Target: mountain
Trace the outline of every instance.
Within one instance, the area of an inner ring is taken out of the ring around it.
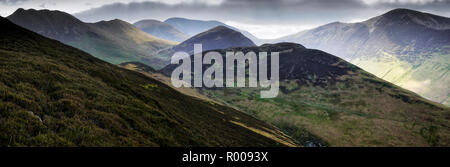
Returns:
[[[172,41],[182,42],[190,37],[189,36],[189,35],[183,33],[178,30],[169,24],[156,20],[142,20],[133,24],[133,25],[142,30],[156,37]]]
[[[98,59],[84,52],[51,39],[47,38],[18,26],[4,18],[0,18],[0,132],[0,146],[7,146],[296,146],[293,142],[275,128],[233,109],[209,101],[205,101],[181,94],[166,85],[139,73],[121,68]]]
[[[216,50],[224,56],[226,52],[235,52],[240,51],[247,53],[251,51],[256,53],[263,52],[279,52],[280,93],[276,98],[260,98],[260,91],[265,88],[200,88],[198,92],[219,102],[247,113],[259,119],[273,124],[301,143],[307,146],[321,146],[325,145],[334,146],[450,146],[450,109],[440,104],[429,101],[411,92],[383,80],[335,56],[319,50],[308,49],[299,44],[289,43],[280,43],[278,44],[268,44],[257,47],[244,47]],[[159,71],[170,78],[172,72],[178,65],[170,65]],[[204,71],[212,65],[203,65]]]
[[[193,19],[179,18],[170,18],[164,21],[164,22],[171,25],[177,29],[189,35],[189,36],[193,36],[218,26],[224,26],[234,30],[240,32],[245,36],[251,40],[256,43],[259,43],[260,40],[249,32],[244,30],[241,30],[237,28],[233,27],[221,22],[212,20],[213,21],[192,20]]]
[[[29,10],[19,9],[6,18],[18,25],[45,36],[62,42],[87,52],[98,58],[114,64],[118,64],[123,62],[138,61],[156,68],[162,67],[160,58],[154,54],[158,51],[170,47],[177,43],[160,39],[146,33],[126,22],[119,20],[103,21],[95,23],[85,23],[66,13],[58,11],[40,10],[29,9]]]
[[[337,22],[325,25],[311,30],[303,31],[299,33],[276,40],[276,41],[293,42],[304,44],[307,47],[320,49],[340,57],[360,67],[377,76],[402,87],[415,92],[424,97],[443,104],[450,105],[450,78],[449,74],[450,66],[450,18],[443,17],[406,9],[396,9],[379,16],[360,23],[343,23]]]
[[[171,48],[158,52],[158,56],[166,58],[166,65],[170,64],[170,59],[173,54],[177,52],[185,52],[189,54],[194,54],[194,44],[202,44],[202,49],[203,51],[219,49],[224,49],[232,47],[241,47],[256,46],[252,41],[243,35],[239,32],[231,29],[224,26],[218,26],[198,34],[175,46]]]
[[[203,50],[208,51],[206,50],[224,49],[232,47],[245,47],[256,46],[252,41],[239,32],[231,29],[224,26],[218,26],[198,34],[181,43],[173,48],[174,51],[183,51],[193,55],[194,51],[194,44],[202,44]]]

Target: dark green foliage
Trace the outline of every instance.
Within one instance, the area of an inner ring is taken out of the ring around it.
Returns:
[[[281,144],[247,129],[230,122],[235,121],[235,117],[240,118],[239,122],[256,129],[272,129],[274,128],[230,108],[215,105],[183,95],[163,84],[138,73],[120,68],[102,61],[76,49],[46,38],[17,26],[5,19],[0,18],[0,146],[283,146]]]
[[[318,50],[308,49],[298,44],[290,43],[281,43],[277,44],[266,44],[259,47],[253,47],[231,48],[217,51],[223,54],[227,51],[241,51],[245,53],[252,51],[257,53],[261,51],[274,52],[280,52],[279,70],[280,74],[280,92],[277,97],[269,99],[260,98],[260,90],[267,90],[263,88],[224,88],[202,89],[199,92],[218,101],[239,109],[257,118],[273,124],[295,139],[299,143],[308,146],[316,146],[321,144],[333,146],[444,146],[450,145],[450,133],[448,114],[449,108],[426,100],[418,95],[387,82],[345,61],[334,56]],[[168,76],[179,65],[170,65],[159,71]],[[209,67],[204,65],[204,70]]]
[[[305,129],[298,126],[293,125],[287,122],[279,121],[281,122],[276,123],[276,126],[283,130],[283,131],[294,139],[298,142],[303,144],[304,145],[308,146],[319,147],[328,146],[328,144],[316,136],[315,136]]]
[[[438,127],[432,125],[428,127],[423,127],[420,131],[420,133],[426,140],[431,146],[437,146],[439,144],[439,140],[440,138],[438,134]]]

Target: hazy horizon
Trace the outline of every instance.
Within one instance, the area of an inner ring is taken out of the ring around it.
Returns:
[[[86,22],[94,22],[105,20],[120,19],[132,23],[144,19],[154,19],[162,21],[172,17],[180,17],[199,20],[216,20],[249,32],[261,39],[272,39],[296,33],[300,31],[313,28],[336,21],[350,23],[362,21],[382,14],[396,8],[406,8],[439,15],[449,17],[450,0],[344,0],[340,1],[324,0],[247,0],[240,1],[236,0],[215,0],[211,1],[201,0],[170,0],[166,1],[154,0],[108,0],[98,1],[80,0],[76,1],[62,0],[0,0],[0,6],[4,9],[0,13],[1,16],[5,17],[11,14],[19,8],[31,9],[41,9],[58,10],[69,13]]]

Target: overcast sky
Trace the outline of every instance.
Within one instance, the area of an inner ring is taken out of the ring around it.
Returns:
[[[157,19],[162,21],[171,17],[181,17],[204,20],[218,20],[228,24],[248,31],[260,38],[275,38],[336,21],[347,22],[358,22],[381,14],[395,8],[406,8],[428,12],[448,17],[450,16],[450,0],[149,0],[74,0],[0,0],[0,15],[4,17],[9,15],[18,8],[26,8],[60,10],[73,14],[81,20],[89,22],[94,22],[102,20],[109,20],[117,18],[133,23],[142,19]]]

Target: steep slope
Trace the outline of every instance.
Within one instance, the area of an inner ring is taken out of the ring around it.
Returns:
[[[165,57],[166,62],[167,66],[170,62],[170,59],[173,54],[177,52],[185,52],[190,54],[194,54],[194,44],[202,44],[203,51],[218,49],[223,49],[233,47],[243,47],[256,46],[251,40],[247,38],[239,32],[231,29],[224,26],[218,26],[211,29],[196,35],[181,43],[169,49],[163,50],[158,53],[159,57]]]
[[[45,36],[62,42],[87,52],[98,58],[114,64],[131,61],[138,61],[156,68],[162,67],[160,58],[154,55],[157,51],[174,45],[177,43],[160,39],[150,35],[144,32],[130,24],[120,20],[103,21],[96,23],[84,23],[72,16],[66,13],[58,11],[40,10],[29,9],[29,10],[19,9],[11,15],[6,18],[16,24]]]
[[[259,98],[262,88],[226,88],[200,89],[199,92],[220,102],[239,109],[260,119],[269,122],[278,127],[304,145],[359,146],[450,146],[450,111],[448,107],[426,100],[415,94],[382,80],[339,58],[318,50],[307,49],[301,45],[290,43],[281,43],[272,45],[264,45],[260,47],[232,48],[218,51],[224,55],[226,51],[261,52],[280,52],[280,93],[276,98],[268,99]],[[169,77],[176,65],[169,65],[160,71]],[[204,65],[203,71],[209,67]]]
[[[189,36],[189,35],[183,33],[178,30],[169,24],[156,20],[142,20],[132,24],[143,31],[148,33],[156,37],[172,41],[182,42],[190,37]]]
[[[385,14],[360,23],[332,23],[310,30],[276,40],[277,41],[283,41],[301,43],[308,47],[320,49],[338,56],[360,67],[377,76],[402,87],[413,91],[431,100],[445,104],[450,106],[450,87],[448,86],[450,82],[449,70],[450,64],[450,18],[438,16],[406,9],[396,9]]]
[[[20,27],[1,17],[0,20],[0,146],[7,146],[278,146],[295,145],[275,128],[235,110],[214,103],[203,101],[181,94],[167,86],[136,72],[123,69],[110,64],[93,57],[84,52],[56,41],[44,37]]]
[[[192,37],[193,36],[213,28],[219,26],[224,26],[234,30],[240,32],[245,36],[251,40],[256,43],[258,43],[259,39],[250,33],[250,32],[233,27],[221,22],[212,20],[212,21],[195,20],[183,18],[170,18],[164,21],[164,22],[171,25],[177,29],[187,34]]]
[[[127,62],[119,64],[120,67],[127,67],[125,68],[133,70],[138,69],[148,73],[153,73],[157,72],[156,70],[151,67],[148,66],[142,63],[138,62]]]

